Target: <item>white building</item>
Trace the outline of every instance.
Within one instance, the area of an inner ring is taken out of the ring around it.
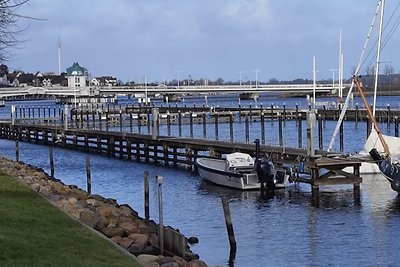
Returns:
[[[67,72],[68,86],[69,87],[74,89],[77,90],[77,95],[84,96],[88,96],[89,94],[89,87],[87,86],[88,76],[88,72],[86,68],[82,67],[77,63],[79,62],[75,62],[71,67],[67,68]]]

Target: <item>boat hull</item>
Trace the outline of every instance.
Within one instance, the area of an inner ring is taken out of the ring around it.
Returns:
[[[260,188],[260,183],[259,183],[257,174],[255,172],[243,173],[237,172],[227,171],[223,169],[224,160],[211,159],[203,158],[199,158],[196,162],[200,176],[205,180],[213,183],[219,185],[227,187],[234,188],[242,190],[256,190]]]

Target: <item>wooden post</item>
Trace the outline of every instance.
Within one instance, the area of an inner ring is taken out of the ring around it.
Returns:
[[[219,139],[219,128],[218,130],[219,124],[218,114],[216,111],[214,115],[215,123],[215,140],[218,141]]]
[[[167,113],[167,135],[170,136],[171,136],[171,116],[168,110]]]
[[[120,132],[122,132],[123,128],[123,116],[121,108],[119,111],[119,115],[120,127]]]
[[[395,136],[398,137],[399,135],[399,127],[398,116],[395,116]]]
[[[163,255],[164,253],[164,235],[163,216],[163,208],[162,193],[162,189],[163,177],[158,175],[156,176],[158,187],[158,195],[159,215],[159,230],[158,228],[159,234],[158,232],[159,240],[160,254]]]
[[[233,125],[233,116],[232,112],[230,112],[229,117],[230,133],[230,141],[232,144],[234,140]]]
[[[144,201],[145,199],[144,206],[145,216],[146,224],[148,224],[150,216],[149,205],[149,173],[150,172],[146,171],[144,173]]]
[[[153,118],[152,125],[152,139],[155,140],[157,139],[158,133],[158,125],[159,109],[157,108],[153,108],[152,111],[152,120]]]
[[[237,247],[234,233],[232,221],[230,212],[229,205],[227,198],[225,196],[221,198],[225,219],[227,230],[230,246],[231,252],[236,252]]]
[[[390,123],[391,111],[389,103],[387,106],[387,132],[390,132]]]
[[[248,113],[246,113],[245,116],[245,140],[248,145],[249,142],[249,120]]]
[[[90,156],[86,156],[86,166],[87,182],[87,191],[90,196],[91,194],[91,178],[90,161]]]
[[[178,136],[181,137],[182,135],[182,115],[180,110],[178,110]]]
[[[316,117],[315,110],[311,110],[307,112],[307,155],[312,156],[316,155],[315,154],[314,141],[314,135],[315,123]]]
[[[194,137],[193,130],[193,113],[191,110],[189,114],[189,118],[190,122],[189,120],[190,128],[190,137],[192,138]]]
[[[19,138],[17,137],[15,141],[15,146],[16,152],[15,154],[16,158],[16,162],[19,162]]]
[[[203,139],[206,139],[207,137],[207,130],[206,123],[207,125],[207,120],[206,116],[207,116],[206,112],[202,112],[204,113],[201,115],[203,115],[202,120],[203,118]]]
[[[252,106],[250,103],[249,107],[249,111],[250,123],[252,122]]]
[[[302,122],[301,113],[299,113],[297,118],[298,124],[298,148],[302,148]]]
[[[322,119],[322,115],[320,114],[318,114],[318,129],[319,145],[319,149],[322,150],[323,150],[323,136],[322,129],[323,131]]]
[[[273,124],[274,116],[274,106],[275,105],[271,104],[271,124]]]
[[[278,113],[277,115],[278,117],[278,122],[279,134],[278,138],[279,142],[279,146],[281,146],[282,148],[283,144],[283,135],[282,122],[282,118],[281,114]]]
[[[49,148],[50,165],[50,174],[51,178],[54,178],[54,160],[53,145],[50,145]]]
[[[265,115],[263,111],[262,111],[260,116],[261,132],[261,143],[264,144],[265,144]]]
[[[358,122],[359,118],[358,120],[359,112],[359,108],[358,103],[356,103],[355,114],[355,127],[357,130],[358,126]]]

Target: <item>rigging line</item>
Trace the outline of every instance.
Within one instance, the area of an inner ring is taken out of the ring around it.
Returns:
[[[333,133],[329,144],[328,151],[332,151],[333,144],[336,137],[339,131],[341,125],[343,121],[347,108],[350,101],[350,97],[355,84],[354,83],[354,79],[352,79],[352,82],[350,87],[344,104],[335,128]],[[364,55],[371,36],[371,34],[375,26],[375,22],[379,12],[382,2],[382,0],[378,1],[378,2],[376,10],[372,20],[371,26],[364,44],[357,67],[355,71],[354,76],[357,76],[361,67],[361,65],[364,59]]]
[[[375,48],[378,44],[378,40],[376,40],[373,45],[368,54],[366,58],[366,61],[364,61],[363,66],[365,65],[364,69],[363,69],[362,73],[367,73],[368,68],[373,64],[375,57],[376,59],[377,52]],[[383,42],[381,49],[381,51],[382,51],[393,35],[399,26],[400,24],[400,15],[395,22],[394,22],[387,35],[387,36]],[[382,32],[386,32],[387,28],[390,24],[394,17],[400,7],[400,2],[399,0],[396,6],[396,7],[392,13],[385,26]],[[374,56],[370,59],[366,65],[364,64],[370,57],[372,52],[374,52]]]

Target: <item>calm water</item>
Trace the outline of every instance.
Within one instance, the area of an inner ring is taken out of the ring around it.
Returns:
[[[149,170],[151,177],[151,217],[158,222],[156,175],[164,175],[163,193],[164,197],[164,223],[177,228],[187,236],[198,236],[200,244],[192,246],[192,250],[209,264],[227,266],[229,258],[229,247],[220,196],[229,196],[232,219],[238,247],[236,256],[233,262],[234,266],[341,266],[345,265],[358,266],[398,266],[400,254],[396,253],[400,248],[398,237],[400,233],[400,198],[391,190],[388,182],[380,175],[363,177],[360,199],[355,199],[351,186],[331,186],[321,188],[319,202],[312,200],[309,185],[294,186],[277,192],[274,198],[266,200],[261,199],[258,192],[238,192],[203,183],[198,175],[184,170],[113,159],[91,154],[92,168],[92,192],[118,199],[118,203],[128,203],[143,216],[143,172]],[[67,184],[75,184],[82,188],[86,187],[85,157],[83,153],[55,148],[55,175]],[[36,165],[49,172],[48,155],[48,148],[44,146],[20,143],[20,157],[22,161]],[[366,131],[362,123],[357,130],[353,122],[347,122],[345,131],[351,132],[345,140],[345,147],[350,152],[357,151],[362,144]],[[13,159],[15,155],[15,143],[0,139],[1,154]],[[297,133],[292,134],[296,126],[288,121],[285,127],[285,145],[294,142],[297,146]],[[271,128],[269,142],[273,145],[277,127],[277,122],[265,124]],[[327,122],[324,137],[328,143],[335,123]],[[258,124],[253,122],[251,140],[257,138]],[[221,138],[229,138],[229,132],[222,129]],[[392,99],[391,106],[395,107],[397,99]],[[7,114],[6,108],[0,110],[0,114]],[[238,134],[234,137],[239,141],[243,134]],[[285,99],[286,103],[300,99]]]

